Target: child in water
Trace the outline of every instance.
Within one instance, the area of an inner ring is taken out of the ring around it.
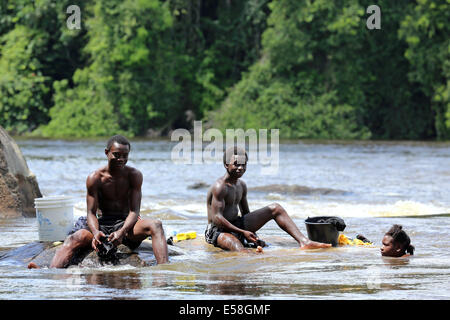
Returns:
[[[388,257],[404,257],[408,256],[413,255],[415,247],[411,245],[411,241],[409,237],[403,229],[401,225],[394,224],[384,236],[382,240],[381,255]]]

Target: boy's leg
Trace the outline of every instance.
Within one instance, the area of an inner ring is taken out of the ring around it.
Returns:
[[[221,232],[217,239],[217,246],[225,250],[232,251],[242,251],[246,250],[243,245],[242,243],[237,237],[230,233],[225,232]]]
[[[57,250],[54,256],[50,265],[50,268],[62,268],[67,267],[75,252],[79,249],[91,246],[93,235],[90,231],[84,229],[80,229],[66,238],[61,248]]]
[[[166,240],[164,232],[161,221],[153,219],[142,219],[137,221],[133,228],[128,233],[126,237],[131,241],[139,243],[146,239],[147,237],[152,236],[152,244],[153,250],[156,260],[158,264],[167,263],[168,261],[168,249]]]
[[[303,235],[282,206],[277,203],[276,203],[254,211],[243,216],[245,229],[253,232],[257,231],[269,221],[273,219],[277,223],[279,227],[293,237],[299,244],[303,248],[317,248],[330,247],[331,245],[312,241]]]

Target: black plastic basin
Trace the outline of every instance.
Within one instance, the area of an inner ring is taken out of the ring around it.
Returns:
[[[324,243],[332,244],[333,247],[337,247],[338,243],[339,232],[334,225],[330,223],[316,222],[319,220],[323,220],[327,218],[333,218],[331,217],[321,216],[319,217],[311,217],[313,218],[308,217],[305,221],[308,237],[311,240]]]

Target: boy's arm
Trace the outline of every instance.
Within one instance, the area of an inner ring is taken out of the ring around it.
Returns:
[[[97,250],[96,244],[100,244],[100,237],[105,236],[99,229],[99,225],[98,220],[96,215],[98,207],[98,178],[95,173],[88,176],[86,183],[87,193],[86,197],[87,207],[87,223],[90,230],[94,236],[92,243],[93,249]]]
[[[215,185],[212,190],[212,201],[211,206],[213,213],[213,221],[215,225],[227,231],[241,234],[250,241],[256,241],[256,235],[250,231],[244,230],[237,227],[231,223],[223,216],[223,212],[225,208],[225,202],[226,190],[223,185]]]
[[[223,229],[232,232],[241,233],[244,231],[231,224],[223,215],[225,207],[225,202],[226,190],[222,184],[217,183],[211,190],[212,196],[211,206],[213,214],[213,223],[217,226]]]
[[[143,176],[140,171],[135,169],[131,172],[130,177],[130,181],[131,189],[129,195],[130,210],[128,215],[121,229],[111,234],[108,240],[112,242],[117,245],[121,243],[123,238],[134,226],[138,220],[140,209],[142,194],[141,188],[143,181]]]
[[[240,211],[242,216],[246,214],[250,213],[250,211],[247,199],[247,187],[245,183],[241,180],[243,191],[242,198],[239,204]]]

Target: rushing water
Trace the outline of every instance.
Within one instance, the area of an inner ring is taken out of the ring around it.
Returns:
[[[0,299],[450,299],[448,223],[450,208],[450,144],[417,142],[360,142],[342,143],[322,141],[306,141],[280,144],[278,172],[274,175],[262,175],[260,164],[250,164],[243,178],[248,185],[250,210],[275,202],[283,206],[306,235],[304,220],[307,216],[334,215],[344,218],[347,226],[343,233],[351,237],[360,232],[375,243],[372,247],[349,246],[318,250],[298,250],[295,242],[271,221],[257,233],[270,244],[263,254],[225,252],[205,244],[203,236],[206,220],[206,188],[225,172],[221,163],[197,164],[176,164],[170,159],[174,143],[166,141],[141,141],[132,141],[129,164],[141,170],[144,176],[141,215],[161,219],[166,232],[196,230],[199,238],[178,243],[189,253],[171,257],[170,264],[138,268],[127,266],[120,267],[28,270],[22,265],[0,261]],[[19,140],[19,145],[31,171],[36,174],[43,195],[70,195],[76,198],[75,216],[85,215],[85,181],[88,174],[106,163],[103,141],[73,141]],[[34,218],[0,219],[0,253],[38,239],[37,225]],[[393,223],[402,224],[417,249],[413,258],[381,258],[379,250],[382,236]]]

